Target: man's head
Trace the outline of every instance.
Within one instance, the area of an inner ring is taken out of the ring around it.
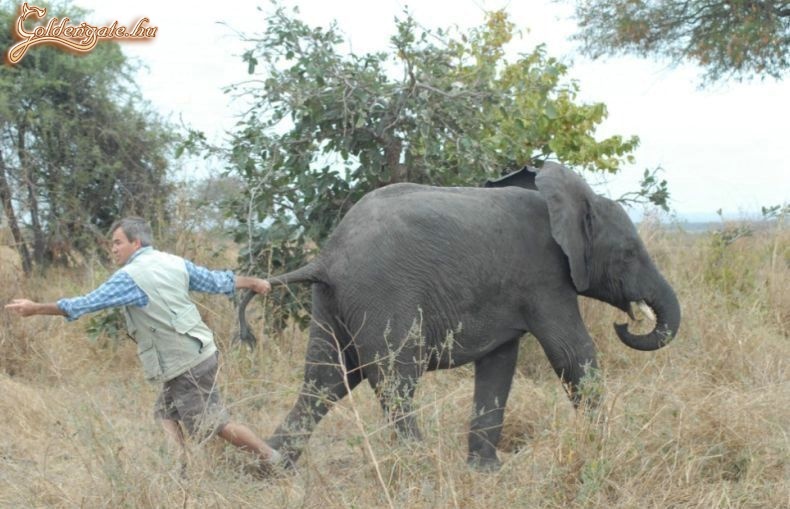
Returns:
[[[152,236],[151,229],[145,220],[139,217],[130,216],[117,221],[112,226],[110,230],[112,242],[112,254],[116,264],[120,266],[124,265],[135,252],[142,247],[150,246],[152,242]]]

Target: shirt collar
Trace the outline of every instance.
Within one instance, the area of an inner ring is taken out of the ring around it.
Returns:
[[[125,265],[126,265],[130,264],[133,260],[141,254],[145,252],[152,251],[154,247],[150,246],[145,246],[140,248],[131,255],[127,261]]]

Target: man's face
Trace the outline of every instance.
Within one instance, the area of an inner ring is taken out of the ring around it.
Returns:
[[[115,262],[118,266],[122,266],[127,262],[131,255],[141,247],[140,239],[130,242],[122,228],[118,227],[112,234],[112,254]]]

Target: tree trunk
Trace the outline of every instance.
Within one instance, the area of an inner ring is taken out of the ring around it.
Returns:
[[[400,160],[402,154],[403,142],[400,138],[394,137],[385,145],[385,152],[386,166],[390,176],[389,183],[409,182],[408,170],[406,165],[402,164]]]
[[[14,239],[15,245],[21,257],[23,270],[25,274],[30,274],[32,267],[32,261],[27,246],[22,237],[12,202],[12,195],[10,187],[8,183],[6,169],[4,161],[2,157],[2,152],[0,152],[0,197],[5,215],[8,221],[11,232]]]
[[[28,192],[29,207],[31,219],[31,226],[33,230],[33,259],[37,265],[42,266],[45,260],[46,243],[44,233],[40,221],[37,192],[36,191],[35,180],[30,167],[25,142],[26,129],[25,125],[21,125],[18,131],[18,144],[17,148],[24,182]]]

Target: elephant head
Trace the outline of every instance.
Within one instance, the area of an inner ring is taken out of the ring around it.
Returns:
[[[679,327],[681,313],[679,303],[672,288],[656,268],[628,215],[618,203],[594,193],[585,181],[569,169],[553,162],[545,162],[540,169],[526,167],[499,180],[486,182],[486,187],[515,186],[538,190],[547,202],[552,236],[567,257],[572,281],[579,294],[606,302],[632,315],[632,305],[647,306],[653,311],[657,323],[650,333],[638,336],[629,332],[627,324],[615,324],[616,333],[626,345],[639,350],[654,350],[660,348],[673,339]]]

